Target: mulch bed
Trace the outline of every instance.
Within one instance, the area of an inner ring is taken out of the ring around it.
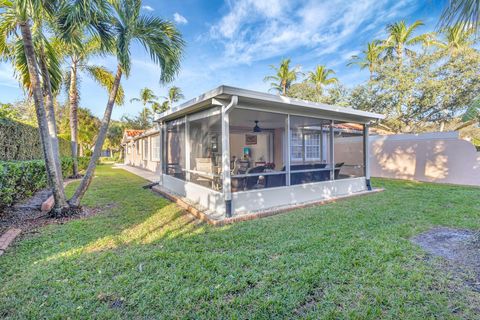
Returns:
[[[22,234],[29,233],[34,233],[36,228],[51,224],[62,224],[71,220],[82,218],[96,214],[105,208],[90,208],[84,207],[76,213],[70,216],[66,217],[53,218],[47,213],[41,212],[41,204],[51,195],[51,191],[47,189],[36,192],[32,197],[14,205],[15,206],[4,208],[0,213],[0,235],[10,228],[18,228],[22,230]]]
[[[441,268],[467,284],[473,291],[480,292],[480,231],[439,227],[431,229],[411,239],[413,242],[418,245],[432,256],[444,258]]]

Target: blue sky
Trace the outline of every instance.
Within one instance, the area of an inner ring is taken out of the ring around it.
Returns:
[[[434,30],[445,0],[359,0],[355,1],[345,0],[224,0],[168,0],[154,1],[144,1],[143,13],[162,17],[175,22],[182,33],[187,44],[180,74],[172,84],[182,88],[187,100],[219,85],[224,84],[266,92],[270,88],[263,80],[264,76],[271,74],[270,64],[277,65],[282,58],[289,57],[294,65],[300,65],[303,72],[312,69],[318,64],[325,64],[336,71],[337,76],[344,85],[351,87],[366,80],[369,71],[346,66],[350,57],[360,52],[370,40],[385,38],[385,28],[387,24],[404,19],[410,23],[420,18],[426,25],[419,30],[425,32]],[[149,87],[159,95],[165,95],[167,88],[159,85],[159,69],[150,60],[141,47],[135,45],[132,49],[133,65],[130,77],[122,81],[126,94],[126,104],[114,108],[113,119],[118,119],[124,114],[134,115],[143,107],[138,103],[129,103],[130,99],[137,96],[141,88]],[[89,108],[96,116],[102,116],[107,99],[107,93],[85,75],[81,84],[81,106]],[[12,74],[10,64],[0,63],[0,101],[4,103],[22,99],[23,94]],[[91,63],[104,65],[114,71],[117,61],[112,57],[91,59]]]

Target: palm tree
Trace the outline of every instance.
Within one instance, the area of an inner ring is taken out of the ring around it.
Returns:
[[[351,61],[346,65],[350,66],[354,64],[358,65],[361,69],[368,68],[370,73],[370,80],[373,80],[373,75],[376,69],[381,62],[381,56],[384,50],[384,48],[379,40],[374,40],[374,41],[367,43],[367,49],[362,52],[363,58],[357,55],[351,56]]]
[[[23,84],[33,98],[46,166],[47,178],[52,189],[55,201],[53,212],[59,215],[68,207],[63,186],[63,180],[60,163],[58,142],[53,105],[53,87],[55,78],[50,77],[55,73],[50,73],[52,66],[59,66],[43,32],[43,24],[45,19],[51,19],[57,9],[51,1],[29,0],[19,0],[17,1],[0,1],[0,53],[9,57],[22,75]],[[8,40],[14,37],[14,50],[8,50]],[[32,25],[35,32],[32,34]],[[17,30],[21,32],[17,36]]]
[[[470,49],[474,43],[472,36],[474,32],[472,28],[466,29],[462,24],[458,24],[451,27],[447,27],[443,30],[442,34],[444,35],[445,41],[436,41],[434,45],[443,50],[453,57],[459,53],[464,51]]]
[[[448,26],[462,25],[466,28],[471,28],[474,33],[478,33],[480,29],[479,27],[480,23],[480,0],[449,0],[449,4],[444,10],[441,17],[439,25],[441,29],[442,28]]]
[[[283,59],[279,67],[272,65],[269,67],[274,70],[275,70],[276,74],[271,76],[266,76],[263,81],[274,81],[270,83],[271,89],[275,90],[279,92],[283,95],[286,95],[288,89],[294,81],[296,81],[298,76],[302,74],[299,70],[299,67],[295,67],[292,69],[290,69],[290,64],[291,60],[289,59]]]
[[[68,58],[70,65],[70,69],[65,76],[65,81],[68,91],[70,111],[70,128],[71,152],[73,160],[73,176],[78,176],[78,113],[80,96],[78,88],[78,84],[80,80],[80,73],[82,72],[89,76],[108,91],[111,90],[114,80],[114,75],[106,68],[102,66],[89,64],[88,60],[91,56],[104,54],[102,43],[109,40],[98,36],[86,37],[83,29],[77,28],[67,40],[61,39],[56,39],[55,45],[58,52],[62,52]],[[123,88],[120,86],[116,101],[117,104],[123,104],[124,94]]]
[[[172,107],[174,103],[175,103],[185,98],[180,87],[173,86],[169,88],[167,97],[162,97],[166,100],[161,103],[157,103],[153,105],[153,110],[156,112],[161,113],[159,112],[164,112]]]
[[[332,84],[337,83],[338,79],[335,77],[329,77],[335,73],[332,69],[328,69],[325,65],[318,65],[314,71],[308,71],[306,81],[307,82],[315,86],[316,91],[318,95],[322,95],[323,91],[323,87]]]
[[[156,101],[158,98],[151,89],[150,89],[146,87],[140,90],[139,98],[132,98],[130,101],[131,103],[136,101],[138,102],[142,102],[143,106],[147,106],[145,105],[150,104],[154,105],[156,102]]]
[[[383,45],[387,52],[387,56],[391,57],[395,53],[398,63],[401,67],[402,63],[404,54],[410,54],[414,52],[407,48],[413,45],[419,44],[424,42],[427,36],[423,35],[413,36],[414,31],[419,27],[423,25],[422,21],[418,20],[410,25],[406,25],[405,21],[401,21],[387,26],[387,31],[389,35],[387,39],[385,40]]]
[[[108,100],[92,156],[85,174],[79,186],[69,201],[71,206],[78,207],[92,180],[96,165],[100,155],[107,132],[113,107],[116,99],[122,75],[128,76],[131,68],[131,59],[130,50],[132,42],[136,41],[141,44],[148,53],[153,61],[160,66],[161,72],[160,81],[163,83],[171,81],[179,71],[184,42],[179,32],[173,24],[156,17],[141,15],[141,0],[118,0],[111,3],[115,13],[112,19],[112,28],[115,32],[114,48],[118,63],[115,79]]]
[[[168,92],[168,96],[167,98],[171,105],[173,105],[173,103],[175,103],[185,98],[182,92],[181,88],[175,86],[171,86],[173,87],[170,87]]]

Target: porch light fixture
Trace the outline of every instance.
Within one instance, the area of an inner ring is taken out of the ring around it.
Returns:
[[[258,133],[262,131],[262,129],[258,126],[258,122],[260,121],[256,120],[254,121],[255,123],[255,125],[253,129],[253,132]]]

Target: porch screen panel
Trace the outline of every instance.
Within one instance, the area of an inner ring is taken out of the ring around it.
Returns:
[[[190,174],[190,181],[197,184],[219,191],[222,189],[222,154],[221,131],[221,113],[215,114],[210,114],[203,116],[200,114],[193,114],[188,122],[189,128],[190,168],[187,169]]]
[[[178,120],[170,121],[166,123],[166,174],[173,176],[180,179],[185,180],[185,138],[185,123],[180,119]]]
[[[342,122],[335,121],[334,126],[334,158],[336,163],[335,179],[340,179],[360,177],[364,177],[364,143],[363,134],[364,126],[363,124]]]
[[[290,116],[290,138],[291,143],[290,148],[291,163],[290,167],[291,175],[291,185],[325,181],[330,180],[330,173],[332,166],[330,162],[330,120],[298,116]]]
[[[238,107],[230,112],[230,135],[229,140],[230,144],[231,170],[231,184],[232,192],[246,191],[250,190],[268,188],[281,187],[286,185],[286,173],[285,163],[287,158],[286,149],[286,125],[287,115],[283,114],[260,111],[249,109],[243,109]]]

